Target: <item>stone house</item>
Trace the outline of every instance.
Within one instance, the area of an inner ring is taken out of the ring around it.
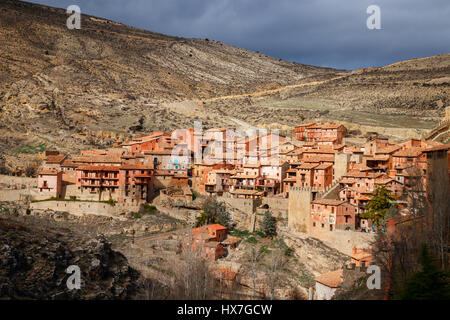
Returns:
[[[45,169],[38,173],[38,184],[37,186],[41,197],[45,198],[49,198],[53,197],[58,198],[62,195],[62,171],[51,169]]]

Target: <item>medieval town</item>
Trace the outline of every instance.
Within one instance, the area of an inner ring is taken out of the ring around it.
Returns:
[[[450,0],[339,1],[257,0],[237,1],[207,0],[185,1],[0,0],[0,300],[90,301],[142,300],[143,314],[162,312],[164,319],[269,317],[280,319],[283,311],[302,317],[309,306],[315,315],[328,311],[330,316],[356,314],[361,304],[360,316],[379,316],[384,309],[358,303],[340,305],[340,301],[383,300],[450,300]],[[11,312],[16,318],[22,310],[55,315],[93,314],[76,307],[56,312],[57,302],[22,308],[11,302]],[[99,308],[99,318],[105,318],[107,310],[122,319],[138,308],[113,302]],[[414,303],[398,306],[402,319],[422,306]]]
[[[332,122],[298,124],[291,136],[284,136],[275,130],[252,129],[246,132],[224,128],[213,128],[204,131],[200,128],[180,129],[170,133],[158,132],[138,136],[105,150],[84,150],[79,154],[64,154],[54,150],[42,151],[42,165],[34,178],[23,184],[16,182],[23,178],[10,176],[8,185],[3,182],[2,197],[27,205],[27,215],[62,211],[77,216],[92,215],[126,220],[147,207],[183,221],[183,227],[173,233],[177,227],[152,236],[136,237],[134,228],[126,231],[132,234],[132,247],[156,239],[176,248],[178,256],[187,250],[198,253],[216,273],[220,279],[235,280],[243,268],[234,259],[243,243],[256,241],[254,235],[275,237],[280,234],[284,246],[295,243],[295,238],[320,240],[311,245],[327,248],[320,268],[310,273],[309,285],[301,288],[304,299],[331,299],[340,287],[351,287],[358,276],[366,275],[367,268],[375,264],[373,245],[377,234],[383,231],[395,239],[397,227],[417,218],[415,213],[419,208],[416,203],[419,198],[446,202],[448,197],[450,145],[437,142],[433,139],[450,119],[450,107],[445,118],[438,128],[422,139],[411,139],[396,143],[376,134],[363,138],[352,137],[344,125]],[[395,211],[396,215],[381,217],[370,214],[377,209],[370,205],[374,200],[380,201],[387,194],[389,213]],[[265,294],[257,277],[253,279],[252,291],[245,296],[253,298],[275,295],[275,288]],[[330,259],[330,249],[338,253],[339,259]],[[308,259],[319,259],[309,252]],[[207,206],[218,214],[213,216]],[[440,201],[437,195],[444,192]],[[196,205],[201,198],[203,205]]]

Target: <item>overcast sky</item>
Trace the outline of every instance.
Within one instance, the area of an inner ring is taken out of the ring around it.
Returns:
[[[57,7],[66,8],[72,4],[78,5],[83,13],[113,20],[132,26],[170,35],[194,38],[209,38],[250,50],[257,51],[274,57],[306,64],[348,69],[354,69],[359,67],[380,66],[407,59],[434,55],[442,53],[450,53],[450,0],[33,0],[32,2]],[[370,5],[378,5],[381,10],[381,30],[369,30],[365,24],[369,15],[365,12]]]

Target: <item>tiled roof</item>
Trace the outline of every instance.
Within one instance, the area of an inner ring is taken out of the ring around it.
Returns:
[[[325,199],[321,198],[319,199],[313,200],[311,203],[315,204],[324,205],[338,206],[344,203],[345,203],[345,201],[332,199]]]
[[[252,195],[262,195],[263,193],[256,190],[237,189],[236,189],[231,191],[232,194]]]
[[[376,154],[389,154],[394,152],[400,149],[401,147],[397,145],[392,145],[394,146],[389,146],[381,148],[377,148]]]
[[[73,162],[90,163],[121,163],[122,159],[120,154],[116,154],[118,155],[99,155],[85,156],[81,156],[73,157],[72,160]]]
[[[307,162],[317,162],[315,163],[322,162],[334,162],[334,156],[324,155],[320,156],[314,156],[306,158],[302,161]]]
[[[309,149],[302,151],[305,153],[325,154],[335,154],[337,151],[335,149],[331,148],[319,148],[317,149]]]
[[[324,163],[322,164],[321,164],[315,168],[313,169],[318,170],[323,170],[333,166],[332,164],[328,163]]]
[[[172,154],[172,150],[153,150],[151,151],[144,151],[144,154],[149,155],[170,155]]]
[[[381,177],[383,178],[379,178],[375,179],[375,183],[378,184],[382,184],[384,185],[393,181],[400,183],[394,179],[386,177]]]
[[[56,155],[51,155],[47,156],[45,160],[47,164],[48,163],[61,163],[66,157],[67,156],[63,154],[60,154]]]
[[[257,163],[247,163],[243,165],[243,167],[248,168],[259,168],[261,166],[259,162]]]
[[[120,165],[120,169],[127,170],[135,170],[133,169],[140,170],[149,170],[153,169],[153,165],[149,165],[135,164],[125,164],[121,166]]]
[[[60,171],[57,170],[45,169],[43,170],[40,172],[39,171],[39,175],[57,175]]]
[[[230,177],[233,179],[243,178],[244,179],[254,179],[259,177],[259,175],[249,175],[241,174],[237,174],[235,175]]]
[[[363,252],[357,252],[359,253],[354,253],[351,255],[351,259],[352,258],[359,261],[359,260],[366,259],[372,257],[372,254],[371,253]]]
[[[77,167],[77,165],[73,163],[73,161],[67,159],[65,160],[61,163],[62,168],[63,167]]]
[[[315,280],[316,281],[328,287],[332,288],[336,288],[342,283],[343,273],[343,269],[339,269],[334,271],[322,274],[316,277]]]
[[[340,180],[340,183],[347,184],[353,184],[357,182],[353,180],[348,178],[344,178]]]
[[[398,151],[393,154],[394,157],[418,157],[423,152],[423,148],[409,148],[402,150]]]
[[[76,169],[78,170],[85,171],[119,171],[121,167],[117,166],[94,166],[90,165],[92,166],[80,166]]]
[[[384,175],[383,173],[365,172],[351,171],[353,172],[346,172],[348,173],[343,176],[345,177],[364,178],[366,177],[369,178],[377,178]]]
[[[430,152],[434,151],[449,150],[450,148],[450,143],[448,143],[446,144],[430,148],[425,149],[424,152]]]
[[[314,168],[318,166],[318,164],[314,163],[303,163],[296,168],[298,169],[304,169],[309,170]]]

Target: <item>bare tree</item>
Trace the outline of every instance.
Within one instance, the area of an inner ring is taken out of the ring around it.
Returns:
[[[449,196],[447,166],[445,162],[434,161],[432,167],[428,165],[426,175],[420,167],[409,168],[405,177],[405,197],[409,215],[396,219],[394,232],[378,234],[376,243],[373,247],[373,254],[376,258],[376,263],[383,269],[383,273],[388,275],[387,279],[386,294],[393,295],[401,289],[408,276],[420,270],[419,257],[422,246],[425,244],[430,248],[433,255],[439,258],[442,269],[445,269],[448,264],[449,219]]]
[[[184,300],[203,300],[215,298],[214,291],[214,284],[215,280],[210,268],[210,262],[202,256],[202,244],[195,241],[198,239],[193,239],[190,233],[184,244],[181,255],[182,261],[174,268],[175,275],[172,298]]]
[[[249,263],[250,271],[250,275],[252,282],[252,299],[256,298],[255,297],[256,287],[256,283],[258,272],[259,263],[263,255],[263,253],[258,246],[252,246],[248,249],[247,254],[247,258]]]
[[[269,263],[266,265],[267,269],[268,282],[271,297],[271,301],[275,299],[275,292],[276,286],[280,279],[280,273],[283,269],[287,262],[284,253],[281,249],[277,249],[272,251],[270,257]]]

